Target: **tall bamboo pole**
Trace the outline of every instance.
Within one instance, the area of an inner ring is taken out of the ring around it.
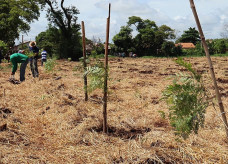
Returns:
[[[202,28],[199,20],[198,15],[196,10],[195,5],[193,0],[190,0],[190,4],[192,9],[193,14],[195,18],[196,23],[199,31],[203,46],[207,57],[210,70],[211,77],[214,83],[215,91],[219,106],[222,117],[223,123],[224,121],[225,129],[227,137],[228,139],[228,125],[226,115],[223,104],[222,102],[220,93],[218,87],[215,75],[214,70],[211,59],[208,48],[207,43],[206,43]]]
[[[24,43],[23,34],[22,37],[22,49],[24,49]]]
[[[86,71],[87,64],[86,63],[86,47],[85,34],[85,30],[84,21],[81,22],[82,26],[82,36],[83,50],[83,63],[84,71]],[[88,89],[87,84],[87,75],[84,75],[84,87],[85,97],[85,101],[88,101],[88,94],[87,87]]]
[[[108,133],[107,118],[107,100],[108,84],[107,85],[108,77],[108,51],[109,41],[109,37],[110,21],[110,16],[111,4],[109,4],[109,14],[107,20],[106,35],[105,52],[105,63],[104,65],[105,69],[104,86],[104,90],[103,103],[104,101],[103,108],[103,131],[104,133]]]

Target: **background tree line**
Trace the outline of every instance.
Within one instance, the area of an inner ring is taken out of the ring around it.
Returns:
[[[113,39],[114,44],[112,47],[114,53],[123,52],[128,55],[131,52],[138,54],[138,56],[157,56],[161,57],[178,56],[184,56],[182,55],[191,56],[199,56],[204,55],[204,52],[199,34],[199,33],[196,29],[191,27],[184,31],[182,35],[176,39],[175,30],[170,27],[166,25],[161,25],[159,28],[154,21],[148,20],[144,20],[139,17],[133,16],[129,18],[126,26],[122,26],[119,33],[114,36]],[[225,54],[228,46],[228,39],[209,39],[207,41],[211,55],[216,54]],[[193,49],[184,49],[180,46],[174,45],[178,43],[193,43],[196,47]],[[137,33],[133,38],[132,32],[134,27]]]
[[[70,58],[73,60],[78,60],[82,55],[80,24],[78,24],[78,18],[79,10],[74,6],[68,7],[64,6],[64,0],[59,1],[53,0],[39,0],[35,1],[29,0],[1,0],[0,7],[0,37],[2,50],[6,51],[6,47],[12,47],[15,43],[15,39],[18,39],[21,33],[26,33],[30,31],[30,23],[38,20],[41,11],[45,9],[47,12],[46,16],[49,22],[47,29],[36,36],[36,40],[38,47],[46,49],[49,53],[49,54],[58,58]],[[174,29],[166,25],[158,26],[154,21],[147,19],[143,19],[137,16],[131,16],[126,23],[126,25],[121,27],[119,32],[113,37],[110,52],[114,55],[120,53],[124,53],[127,55],[131,52],[135,53],[139,56],[177,56],[186,55],[190,56],[195,55],[204,55],[198,31],[194,28],[191,27],[187,30],[178,38],[176,37]],[[211,54],[221,54],[226,53],[227,45],[228,42],[226,37],[222,39],[207,40],[209,48]],[[93,39],[92,40],[88,39],[87,40],[88,49],[90,49],[90,54],[97,55],[104,53],[104,45],[100,39]],[[175,43],[185,43],[188,42],[193,43],[196,47],[195,49],[185,50],[180,47],[175,45]],[[224,31],[221,35],[225,37],[228,32],[226,27]]]

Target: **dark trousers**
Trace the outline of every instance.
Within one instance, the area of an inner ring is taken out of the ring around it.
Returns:
[[[41,62],[41,66],[43,66],[43,63],[47,61],[47,59],[42,59]]]
[[[30,61],[30,66],[33,77],[38,77],[39,75],[37,63],[37,60],[39,59],[32,57],[28,60]]]
[[[20,81],[24,81],[25,79],[25,72],[28,62],[28,58],[25,62],[21,63],[20,70]]]

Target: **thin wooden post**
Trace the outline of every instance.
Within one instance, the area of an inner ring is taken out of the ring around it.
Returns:
[[[6,92],[4,87],[3,93],[4,103],[3,103],[5,107],[6,101]]]
[[[24,49],[24,43],[23,34],[22,37],[22,49]]]
[[[84,21],[81,22],[82,26],[82,36],[83,50],[83,63],[84,71],[86,71],[87,64],[86,63],[86,47],[85,34],[85,30]],[[85,97],[85,101],[88,101],[88,94],[87,87],[88,89],[87,84],[87,75],[84,75],[84,87]]]
[[[199,20],[198,15],[196,10],[195,5],[193,0],[190,0],[190,4],[192,9],[193,14],[195,18],[196,23],[199,31],[203,46],[207,57],[210,70],[211,77],[214,83],[215,91],[219,106],[222,117],[223,122],[225,126],[225,128],[227,139],[228,137],[228,125],[226,115],[223,104],[221,99],[221,95],[219,91],[215,75],[214,70],[211,59],[208,48],[207,43],[206,43],[202,28]]]
[[[104,86],[104,90],[103,103],[104,101],[103,108],[103,131],[104,133],[108,133],[107,118],[107,99],[108,85],[107,80],[108,82],[108,51],[109,41],[109,37],[110,21],[110,16],[111,4],[109,4],[109,14],[107,20],[106,35],[105,52],[105,63],[104,65],[105,69]]]

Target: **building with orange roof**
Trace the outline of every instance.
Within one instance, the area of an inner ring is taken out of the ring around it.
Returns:
[[[178,43],[174,45],[176,46],[180,46],[184,49],[194,49],[195,47],[196,46],[192,43]]]

